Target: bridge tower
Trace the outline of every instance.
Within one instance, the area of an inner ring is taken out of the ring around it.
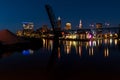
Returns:
[[[51,6],[47,4],[45,6],[48,16],[50,20],[51,25],[54,33],[54,38],[60,38],[58,37],[62,36],[61,32],[58,26],[58,21],[55,16],[55,14],[54,14]]]

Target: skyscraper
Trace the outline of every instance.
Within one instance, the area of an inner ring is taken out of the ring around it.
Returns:
[[[23,35],[25,36],[29,36],[30,38],[30,34],[34,31],[34,26],[33,22],[23,22]]]
[[[82,21],[80,19],[79,27],[81,30],[82,26]]]
[[[96,23],[96,28],[102,28],[103,24],[101,23]]]
[[[61,28],[61,18],[59,16],[58,19],[57,24],[58,28]]]
[[[33,30],[34,29],[34,25],[33,22],[23,22],[23,29],[26,30]]]
[[[70,30],[71,28],[71,23],[67,22],[69,23],[66,23],[66,27],[65,28],[66,30]]]

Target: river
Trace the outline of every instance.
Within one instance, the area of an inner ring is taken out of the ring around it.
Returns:
[[[105,79],[114,80],[119,78],[120,74],[120,41],[117,39],[108,39],[89,41],[83,41],[85,42],[77,41],[70,41],[62,40],[64,41],[59,41],[59,45],[56,47],[58,51],[53,54],[53,40],[48,40],[43,39],[43,47],[35,50],[30,49],[26,50],[18,51],[7,51],[3,53],[1,53],[0,66],[0,79],[3,80],[22,80],[20,79],[27,80],[33,80],[37,79],[42,80],[65,80],[63,79],[70,80],[76,80],[84,79],[82,80],[91,79],[98,80]]]

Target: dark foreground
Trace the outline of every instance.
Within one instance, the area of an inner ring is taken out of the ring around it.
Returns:
[[[100,80],[104,79],[109,80],[113,80],[120,79],[120,65],[118,65],[113,61],[114,62],[108,61],[103,61],[102,65],[99,60],[93,57],[92,61],[91,59],[87,58],[87,60],[86,60],[83,58],[79,59],[77,58],[71,61],[70,59],[74,59],[71,57],[66,59],[62,58],[61,60],[56,60],[58,59],[51,60],[51,54],[46,50],[42,48],[40,50],[35,52],[35,54],[29,55],[23,55],[20,53],[15,53],[12,55],[9,54],[11,53],[6,53],[1,56],[0,65],[0,79],[3,80],[89,80],[87,79],[95,80]],[[95,59],[98,63],[96,63],[94,61]],[[111,63],[108,63],[109,62]]]

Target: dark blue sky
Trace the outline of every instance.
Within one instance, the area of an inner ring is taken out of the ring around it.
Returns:
[[[0,29],[7,29],[5,28],[12,30],[10,31],[15,31],[18,29],[22,29],[22,22],[34,22],[35,26],[35,29],[43,25],[44,24],[48,24],[50,27],[50,24],[47,13],[46,12],[44,5],[47,3],[49,3],[53,8],[54,14],[55,12],[56,17],[60,16],[62,20],[62,26],[64,27],[66,22],[70,22],[72,23],[72,27],[74,27],[74,28],[79,24],[79,20],[81,19],[83,23],[83,26],[87,26],[90,24],[94,24],[98,22],[104,23],[107,22],[111,24],[111,26],[115,26],[119,24],[120,22],[120,1],[118,0],[0,0]]]

